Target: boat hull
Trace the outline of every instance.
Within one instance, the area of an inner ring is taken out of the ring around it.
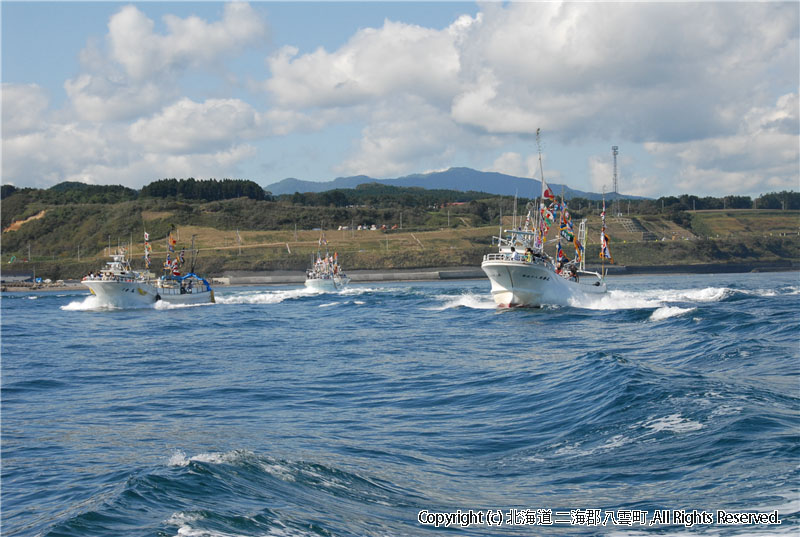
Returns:
[[[343,278],[336,277],[332,278],[309,278],[305,280],[305,287],[311,289],[323,292],[335,292],[340,291],[345,288],[350,281],[350,278]]]
[[[180,293],[179,289],[160,288],[146,281],[135,281],[96,280],[83,282],[103,305],[119,308],[146,307],[152,305],[161,300],[166,303],[181,305],[211,303],[215,302],[213,290],[203,290],[199,292]]]
[[[598,295],[606,292],[606,286],[596,273],[581,273],[582,278],[577,282],[569,280],[557,274],[550,268],[540,263],[529,263],[522,261],[510,261],[494,260],[482,262],[481,267],[491,281],[491,293],[497,305],[504,307],[539,307],[545,305],[568,305],[570,299],[588,295]]]

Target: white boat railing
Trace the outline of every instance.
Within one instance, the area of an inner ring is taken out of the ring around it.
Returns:
[[[518,254],[518,259],[513,259],[513,254],[507,253],[494,253],[490,254],[485,254],[482,261],[492,261],[515,262],[527,265],[538,265],[547,266],[549,265],[548,261],[540,256],[534,256],[532,261],[528,261],[526,256],[522,254]]]

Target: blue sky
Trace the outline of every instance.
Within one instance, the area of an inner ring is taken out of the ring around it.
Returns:
[[[538,178],[534,131],[542,128],[546,180],[594,192],[611,185],[611,145],[619,145],[620,192],[638,195],[752,195],[800,187],[800,124],[798,106],[800,3],[659,3],[273,2],[227,3],[205,2],[2,2],[2,181],[19,186],[48,187],[65,180],[138,187],[163,177],[248,178],[266,186],[287,177],[318,181],[359,174],[385,178],[461,166]]]

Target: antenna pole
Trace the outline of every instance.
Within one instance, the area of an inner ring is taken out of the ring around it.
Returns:
[[[620,212],[619,207],[619,193],[618,184],[617,161],[617,157],[619,150],[618,146],[612,146],[613,164],[613,189],[615,196],[613,204],[614,209],[613,209],[615,218]]]

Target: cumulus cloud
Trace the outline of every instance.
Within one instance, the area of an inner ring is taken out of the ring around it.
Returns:
[[[368,126],[362,131],[362,136],[352,157],[347,159],[335,169],[339,174],[354,175],[368,169],[374,177],[391,177],[422,169],[433,169],[435,163],[450,160],[457,150],[458,130],[447,115],[437,111],[435,107],[416,97],[409,97],[399,102],[393,102],[376,108]],[[411,116],[403,118],[395,115],[398,108],[416,111]]]
[[[673,158],[679,165],[679,170],[673,180],[677,188],[682,192],[709,194],[716,192],[739,192],[755,194],[766,190],[797,189],[800,178],[800,147],[797,142],[800,129],[800,96],[796,92],[781,96],[772,107],[752,107],[743,114],[737,132],[729,135],[682,143],[647,143],[645,149],[662,161]]]
[[[447,167],[454,142],[469,145],[488,137],[512,142],[541,128],[551,139],[566,143],[599,139],[650,144],[651,153],[685,160],[675,152],[714,150],[733,167],[762,166],[753,151],[737,159],[734,140],[754,130],[742,129],[741,118],[755,107],[769,106],[774,87],[795,87],[798,73],[798,8],[791,4],[644,3],[600,4],[571,2],[482,4],[477,16],[463,16],[441,31],[386,20],[381,28],[359,30],[344,46],[332,51],[321,49],[301,55],[295,47],[284,47],[268,60],[272,76],[262,85],[281,108],[303,117],[307,111],[367,107],[361,118],[367,123],[359,143],[339,168],[372,175],[419,170],[421,158],[431,168]],[[668,187],[651,174],[642,174],[630,182],[642,194]],[[496,159],[491,168],[522,171],[526,166],[509,154]],[[402,96],[414,96],[426,106],[392,107]],[[773,172],[793,180],[792,168]],[[418,138],[402,142],[399,134]],[[698,169],[707,169],[696,156]]]
[[[384,98],[390,95],[403,94],[421,95],[431,101],[447,101],[456,89],[459,69],[459,57],[453,35],[457,27],[442,31],[387,20],[380,29],[367,28],[360,30],[344,45],[332,53],[320,48],[311,53],[298,56],[298,49],[287,45],[267,60],[272,76],[264,85],[279,104],[286,107],[323,107],[356,105],[367,99]]]
[[[65,82],[65,89],[78,116],[89,121],[122,120],[134,118],[141,114],[151,113],[178,95],[178,77],[191,68],[214,69],[223,65],[224,60],[247,46],[263,40],[266,35],[266,24],[248,3],[233,2],[225,4],[222,20],[209,23],[193,15],[184,19],[168,14],[163,19],[168,31],[163,35],[156,32],[154,22],[133,5],[123,7],[110,19],[104,48],[96,42],[90,41],[80,55],[85,72]]]
[[[81,72],[64,83],[70,109],[59,115],[48,109],[49,97],[36,85],[3,85],[3,177],[35,175],[40,182],[82,177],[85,181],[114,182],[121,176],[138,186],[164,174],[201,176],[200,170],[220,176],[257,156],[253,144],[262,137],[300,134],[327,129],[335,137],[340,126],[361,125],[360,135],[330,171],[384,177],[461,165],[466,154],[474,166],[522,176],[538,176],[536,156],[512,153],[508,145],[530,140],[539,127],[552,145],[579,147],[601,140],[622,145],[640,144],[647,152],[625,166],[625,193],[651,195],[682,191],[715,194],[798,187],[798,35],[800,8],[796,3],[636,3],[538,2],[480,3],[476,14],[459,16],[448,26],[440,29],[387,19],[380,27],[359,29],[339,47],[301,53],[294,43],[285,43],[266,58],[268,78],[255,68],[249,90],[268,103],[265,109],[241,96],[206,95],[201,87],[189,98],[181,90],[187,75],[201,74],[226,81],[227,61],[246,48],[263,44],[268,25],[248,3],[226,3],[219,21],[163,16],[163,30],[137,6],[122,6],[110,19],[105,37],[88,43],[81,53]],[[572,187],[597,189],[610,183],[610,163],[606,156],[576,155],[569,164],[544,162],[547,181],[586,175]]]
[[[3,176],[5,181],[44,187],[66,180],[75,180],[89,183],[119,183],[137,187],[164,176],[234,176],[240,164],[255,157],[257,151],[247,141],[264,135],[260,131],[267,121],[252,106],[239,99],[209,99],[199,102],[180,97],[180,78],[197,70],[214,70],[245,47],[260,41],[266,35],[266,24],[248,4],[236,2],[224,4],[222,19],[210,23],[197,17],[180,18],[170,15],[163,17],[166,32],[158,33],[152,20],[134,6],[121,7],[109,20],[107,34],[103,43],[90,39],[80,55],[83,72],[63,84],[70,102],[68,108],[60,111],[48,111],[49,99],[38,85],[3,84]]]
[[[249,4],[238,2],[225,3],[223,17],[219,22],[209,23],[195,16],[182,19],[173,15],[166,15],[163,19],[168,31],[164,36],[154,33],[154,22],[133,6],[124,7],[110,19],[108,38],[111,58],[122,66],[130,79],[136,81],[150,79],[154,76],[173,70],[180,70],[192,65],[199,66],[212,64],[229,54],[265,36],[267,29]]]
[[[530,155],[525,158],[520,154],[515,152],[503,152],[486,171],[491,171],[519,177],[539,177],[539,170],[538,157],[535,155]]]
[[[136,121],[130,128],[130,139],[149,151],[179,154],[212,151],[222,145],[229,145],[232,141],[259,136],[260,116],[253,107],[243,101],[235,99],[210,99],[200,104],[185,98],[163,109],[154,116]]]
[[[681,4],[678,9],[674,4],[512,3],[507,6],[487,5],[481,24],[475,26],[461,53],[463,69],[471,79],[453,100],[453,112],[459,121],[495,133],[533,132],[537,127],[556,132],[563,140],[614,133],[636,142],[650,140],[683,141],[718,135],[736,127],[736,119],[720,112],[731,106],[736,108],[758,96],[754,91],[768,74],[781,73],[788,52],[797,48],[797,9],[787,5]],[[791,76],[788,72],[783,83],[790,83]],[[773,29],[770,20],[780,20]]]
[[[36,84],[16,84],[2,83],[2,138],[18,136],[37,131],[42,128],[45,123],[45,113],[49,104],[49,100],[44,90]]]

